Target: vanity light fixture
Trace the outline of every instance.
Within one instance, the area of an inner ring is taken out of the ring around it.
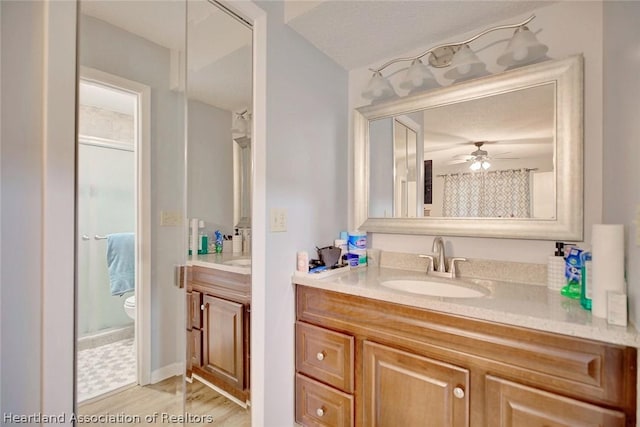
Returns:
[[[428,67],[420,59],[428,55],[428,63],[431,67],[438,68],[452,67],[444,73],[444,77],[458,82],[487,74],[485,65],[470,48],[469,44],[484,35],[497,30],[508,29],[516,29],[505,51],[497,60],[498,64],[511,68],[530,64],[544,58],[548,47],[537,40],[535,35],[525,26],[534,19],[536,15],[531,15],[528,19],[516,24],[496,26],[483,31],[463,41],[444,44],[433,47],[416,56],[392,59],[376,69],[371,69],[373,76],[362,93],[362,97],[375,102],[398,96],[389,81],[382,75],[382,71],[394,63],[412,61],[399,85],[400,89],[409,90],[409,94],[435,88],[440,86]]]
[[[243,137],[241,136],[250,137],[251,135],[251,112],[247,109],[240,112],[235,112],[231,130],[233,137]]]

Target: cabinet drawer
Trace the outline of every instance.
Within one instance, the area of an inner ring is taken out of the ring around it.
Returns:
[[[201,306],[202,304],[201,292],[193,291],[187,294],[189,299],[189,328],[195,328],[200,329],[202,326]]]
[[[349,427],[353,426],[354,401],[353,396],[339,391],[299,374],[296,374],[296,421],[304,426]]]
[[[318,380],[349,393],[353,392],[354,386],[354,337],[307,324],[299,322],[296,325],[296,367],[297,371]]]
[[[485,415],[487,425],[499,427],[532,426],[590,426],[613,427],[625,427],[626,422],[624,413],[604,408],[529,387],[491,376],[486,376]]]

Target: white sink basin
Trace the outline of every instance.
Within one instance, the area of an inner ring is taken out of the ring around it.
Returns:
[[[476,287],[469,287],[450,283],[425,280],[405,279],[400,279],[396,280],[389,280],[381,282],[382,285],[389,288],[411,293],[431,296],[453,298],[474,298],[483,297],[487,294]]]
[[[251,259],[249,258],[242,258],[240,259],[236,259],[230,260],[223,262],[223,264],[233,266],[251,267]]]

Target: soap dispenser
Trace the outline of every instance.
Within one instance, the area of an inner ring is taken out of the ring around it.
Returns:
[[[547,274],[548,289],[559,290],[566,285],[564,252],[564,242],[555,242],[556,249],[554,255],[548,257]]]
[[[241,253],[242,251],[242,237],[239,233],[239,231],[236,227],[235,232],[235,233],[232,237],[232,249],[233,253]]]

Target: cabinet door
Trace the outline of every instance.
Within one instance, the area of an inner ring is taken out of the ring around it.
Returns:
[[[363,368],[364,426],[387,427],[403,426],[464,427],[469,426],[469,398],[467,393],[469,380],[468,370],[445,363],[370,342],[363,341]]]
[[[243,356],[244,352],[243,339],[243,305],[204,294],[203,298],[204,308],[202,362],[203,368],[215,376],[239,389],[243,389],[244,383]]]
[[[195,329],[188,331],[189,343],[189,357],[188,361],[190,368],[195,366],[197,367],[201,366],[202,358],[201,360],[202,350],[202,330]]]
[[[625,414],[529,387],[491,376],[486,376],[485,410],[486,418],[485,426],[495,427],[625,427]]]

